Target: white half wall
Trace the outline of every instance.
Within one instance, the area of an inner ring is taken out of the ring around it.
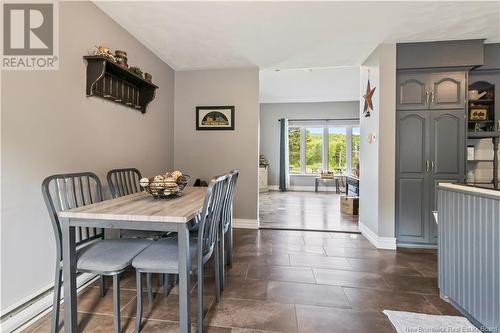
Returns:
[[[175,168],[191,175],[194,179],[199,178],[206,180],[234,169],[240,170],[235,196],[234,215],[236,219],[257,220],[258,212],[258,186],[259,104],[259,72],[257,68],[245,69],[183,71],[175,72],[175,124],[174,157]],[[235,106],[235,130],[209,131],[196,131],[196,106],[211,106]]]
[[[387,244],[387,238],[395,238],[395,144],[396,60],[396,44],[381,44],[365,61],[360,71],[360,132],[361,136],[360,143],[360,212],[359,219],[364,228],[359,228],[368,239],[375,239],[374,235],[386,240],[382,243]],[[372,89],[376,88],[372,100],[374,109],[369,117],[363,116],[364,101],[363,96],[366,92],[368,78]],[[370,136],[375,138],[370,144],[369,140]],[[371,232],[370,236],[366,233],[367,229]],[[376,246],[380,242],[373,242]]]

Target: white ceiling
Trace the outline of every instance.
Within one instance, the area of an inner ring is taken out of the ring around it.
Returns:
[[[100,8],[176,70],[184,70],[257,66],[262,69],[277,69],[346,66],[359,66],[380,42],[394,42],[486,38],[488,42],[500,42],[500,2],[310,2],[176,2],[154,1],[96,1]]]
[[[351,101],[359,99],[359,91],[360,67],[340,67],[338,68],[303,70],[283,70],[279,71],[269,70],[262,70],[260,73],[260,103],[310,102]]]

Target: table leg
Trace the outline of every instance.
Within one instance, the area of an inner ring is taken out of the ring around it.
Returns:
[[[316,177],[315,182],[315,192],[318,192],[318,180]]]
[[[63,282],[64,290],[64,332],[68,333],[77,332],[77,297],[76,292],[77,288],[76,281],[76,261],[75,232],[75,227],[69,226],[70,220],[67,218],[61,218],[62,229],[63,257],[63,274],[64,278]]]
[[[190,270],[191,262],[190,264],[189,233],[188,224],[179,227],[178,235],[179,261],[179,306],[180,328],[180,332],[185,333],[191,333],[190,310]]]

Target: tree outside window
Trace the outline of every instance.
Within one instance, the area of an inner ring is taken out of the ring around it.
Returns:
[[[301,134],[300,136],[301,129],[298,127],[290,127],[288,133],[289,137],[289,173],[301,173],[300,149],[301,139]]]

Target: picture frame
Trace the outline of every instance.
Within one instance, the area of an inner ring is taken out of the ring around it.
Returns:
[[[235,130],[235,106],[196,106],[196,130]]]
[[[469,120],[474,121],[483,121],[488,120],[488,107],[484,106],[471,106],[469,112]]]

